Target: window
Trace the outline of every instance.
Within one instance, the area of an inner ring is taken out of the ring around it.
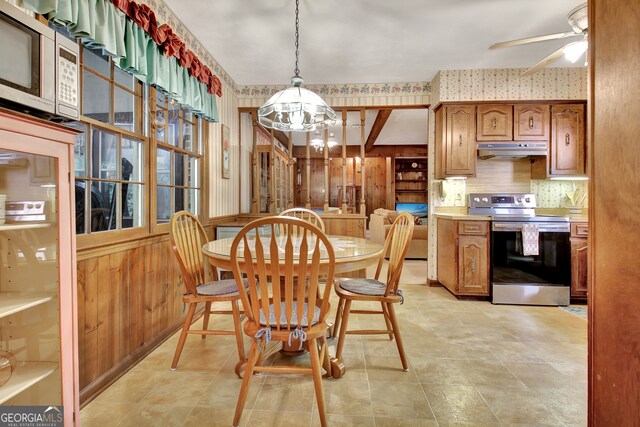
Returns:
[[[156,91],[155,107],[151,114],[154,119],[156,146],[156,217],[158,224],[169,222],[172,214],[182,210],[187,210],[198,216],[200,205],[200,176],[202,165],[202,121],[198,119],[189,111],[170,101],[160,91]]]
[[[69,125],[83,132],[78,135],[74,150],[75,162],[76,234],[90,234],[103,231],[129,229],[144,226],[144,186],[147,179],[144,169],[146,139],[142,132],[143,124],[141,111],[143,94],[142,84],[131,75],[121,70],[98,51],[82,47],[82,121]]]

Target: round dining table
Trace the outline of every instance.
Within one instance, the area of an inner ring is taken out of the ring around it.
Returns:
[[[335,255],[334,276],[363,269],[379,260],[384,248],[382,244],[361,238],[348,236],[330,235],[327,236],[333,247]],[[224,270],[231,270],[231,262],[230,258],[231,246],[234,238],[226,238],[212,241],[203,245],[202,250],[211,265]],[[332,358],[329,366],[323,366],[328,375],[337,378],[343,377],[345,370],[344,363],[338,359]],[[326,274],[329,259],[320,257],[320,274]],[[293,351],[285,344],[281,350],[283,354],[293,356],[302,354],[298,351]],[[262,354],[266,357],[279,349],[274,348]],[[285,238],[279,239],[284,246]],[[263,240],[270,237],[262,237]],[[295,254],[293,260],[297,260]],[[251,238],[248,243],[251,244]]]

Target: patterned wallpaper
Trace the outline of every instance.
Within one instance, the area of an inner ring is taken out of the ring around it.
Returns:
[[[446,70],[440,71],[434,80],[439,87],[439,101],[513,100],[578,99],[587,99],[587,73],[586,68],[547,68],[531,76],[521,77],[520,74],[526,69],[495,69],[473,70]]]
[[[535,194],[537,199],[538,207],[547,208],[553,208],[568,207],[570,203],[566,195],[576,190],[581,194],[588,194],[588,181],[558,181],[536,180],[531,180],[531,192]],[[587,207],[588,203],[588,196],[582,203],[581,207]]]

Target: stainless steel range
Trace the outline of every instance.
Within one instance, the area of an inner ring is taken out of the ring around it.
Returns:
[[[492,300],[494,304],[563,305],[568,305],[570,300],[570,225],[567,217],[535,215],[536,199],[535,194],[469,194],[469,214],[490,216],[492,220],[491,233],[491,270]]]

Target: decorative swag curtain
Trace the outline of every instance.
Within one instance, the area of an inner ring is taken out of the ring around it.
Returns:
[[[189,69],[181,67],[175,56],[167,57],[161,52],[159,47],[147,33],[108,0],[24,0],[25,7],[37,13],[43,14],[56,25],[66,26],[70,34],[81,39],[85,45],[95,48],[101,48],[107,54],[113,57],[116,65],[130,73],[143,82],[154,85],[176,101],[188,108],[194,113],[210,121],[219,121],[215,95],[208,92],[207,86],[189,74]]]

